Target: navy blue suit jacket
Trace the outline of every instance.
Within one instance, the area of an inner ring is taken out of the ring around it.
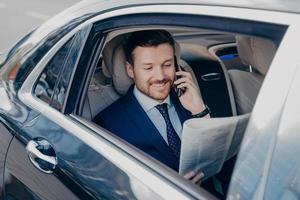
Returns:
[[[148,116],[139,103],[133,93],[133,86],[128,91],[126,95],[122,97],[108,107],[97,115],[93,121],[120,137],[153,157],[170,167],[177,171],[179,166],[179,159],[175,157],[168,145],[163,138]],[[175,92],[171,90],[170,94],[170,98],[175,108],[181,122],[182,123],[186,120],[191,117],[190,112],[185,109],[181,104]]]

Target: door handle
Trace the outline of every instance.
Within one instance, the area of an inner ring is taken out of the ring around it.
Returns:
[[[205,81],[214,81],[222,79],[221,78],[221,74],[219,73],[207,73],[209,74],[205,74],[201,76],[202,80]]]
[[[40,138],[37,138],[37,139],[29,141],[26,147],[27,153],[30,160],[33,165],[38,169],[43,172],[48,174],[52,173],[56,166],[58,162],[57,159],[55,152],[50,143],[44,139]]]

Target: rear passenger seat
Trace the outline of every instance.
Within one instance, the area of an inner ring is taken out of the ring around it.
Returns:
[[[82,115],[87,119],[92,120],[96,115],[115,101],[120,97],[115,91],[112,85],[111,84],[107,85],[101,85],[95,81],[92,81],[91,85],[89,87],[87,98],[86,97],[84,108]]]

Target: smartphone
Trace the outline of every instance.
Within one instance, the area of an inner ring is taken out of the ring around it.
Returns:
[[[178,97],[182,96],[185,91],[184,88],[178,88],[175,84],[174,86],[175,92],[176,92]],[[179,71],[184,71],[183,68],[182,68],[178,65],[176,56],[174,56],[174,63],[176,72]],[[181,77],[179,76],[175,75],[175,80],[179,79]]]

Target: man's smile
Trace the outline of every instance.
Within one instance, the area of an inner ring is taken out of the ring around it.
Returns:
[[[151,85],[158,88],[165,87],[165,85],[169,82],[164,82],[162,83],[155,83]]]

